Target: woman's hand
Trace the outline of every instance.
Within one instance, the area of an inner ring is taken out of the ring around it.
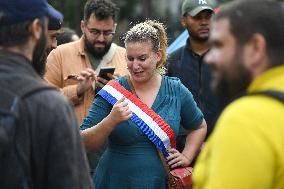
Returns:
[[[101,88],[102,88],[110,81],[101,77],[97,77],[96,86],[100,87]],[[120,77],[120,74],[119,74],[115,72],[114,74],[108,73],[107,72],[107,76],[111,79],[116,79]]]
[[[125,97],[123,97],[115,103],[109,115],[108,116],[111,121],[116,125],[131,118],[132,114],[131,110],[129,108],[128,104],[125,100]]]
[[[169,168],[184,167],[188,166],[191,162],[185,155],[181,153],[177,150],[173,148],[167,151],[170,153],[170,156],[167,158],[169,166],[171,167]]]

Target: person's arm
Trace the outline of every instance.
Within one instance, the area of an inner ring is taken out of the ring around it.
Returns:
[[[131,111],[125,101],[124,102],[125,98],[124,97],[118,101],[117,102],[113,107],[110,113],[102,121],[95,125],[91,127],[81,131],[81,138],[82,136],[87,151],[93,151],[91,150],[99,149],[104,143],[107,138],[115,127],[116,126],[120,123],[129,119],[132,115]],[[84,121],[86,124],[87,120],[84,120],[83,125],[84,128]]]
[[[47,59],[46,70],[46,74],[45,72],[44,78],[49,84],[55,87],[59,90],[75,105],[83,102],[83,93],[93,87],[93,83],[95,83],[96,77],[95,72],[91,69],[81,70],[77,70],[80,74],[73,76],[75,77],[68,78],[64,78],[63,74],[64,64],[61,53],[60,49],[54,49],[49,55]]]
[[[175,168],[180,166],[185,167],[190,165],[200,150],[203,142],[205,138],[207,130],[207,126],[205,121],[204,118],[202,122],[200,125],[197,129],[191,130],[187,136],[184,149],[181,154],[178,150],[174,149],[168,149],[171,154],[168,159],[169,161],[170,159],[169,164],[171,168]]]
[[[182,152],[182,153],[186,158],[189,161],[184,164],[189,163],[186,165],[189,165],[191,163],[198,153],[199,152],[206,135],[207,131],[207,125],[205,121],[206,120],[203,120],[198,129],[192,130],[191,130],[187,136],[187,137],[184,149]]]
[[[182,153],[175,149],[170,149],[169,151],[171,154],[168,159],[169,160],[169,165],[173,168],[180,166],[188,166],[193,160],[197,154],[201,147],[206,135],[207,129],[207,125],[202,113],[194,100],[192,95],[189,91],[184,85],[180,84],[181,112],[181,123],[185,129],[190,130],[190,133],[188,134],[184,149]]]

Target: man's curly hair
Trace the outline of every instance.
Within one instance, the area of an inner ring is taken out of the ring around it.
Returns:
[[[95,15],[97,20],[104,20],[110,18],[108,17],[112,17],[114,21],[115,20],[116,14],[117,11],[118,13],[119,8],[113,3],[111,1],[105,0],[90,0],[85,4],[84,11],[84,20],[87,22],[93,12]]]

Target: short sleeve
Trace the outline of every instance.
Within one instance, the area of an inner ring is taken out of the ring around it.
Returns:
[[[80,125],[80,130],[84,130],[93,126],[94,126],[103,120],[110,112],[112,108],[112,105],[109,103],[99,95],[96,95],[92,105],[87,116],[85,117],[81,126]]]
[[[181,82],[180,84],[180,89],[181,107],[181,123],[185,129],[197,129],[200,125],[202,122],[204,118],[203,114],[199,108],[198,108],[197,104],[194,99],[192,94]]]

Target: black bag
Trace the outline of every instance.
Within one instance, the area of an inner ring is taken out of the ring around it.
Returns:
[[[25,157],[28,155],[22,153],[21,147],[17,141],[17,137],[16,136],[20,133],[17,133],[19,127],[23,127],[25,125],[21,125],[20,117],[25,117],[25,112],[23,111],[19,112],[19,108],[24,109],[24,103],[23,99],[37,92],[44,90],[54,90],[54,88],[43,84],[43,82],[34,78],[23,75],[12,75],[4,77],[2,75],[0,78],[1,85],[0,100],[0,184],[1,188],[14,188],[25,189],[32,188],[32,177],[30,167],[25,160],[29,157]],[[28,137],[27,140],[31,140]]]

